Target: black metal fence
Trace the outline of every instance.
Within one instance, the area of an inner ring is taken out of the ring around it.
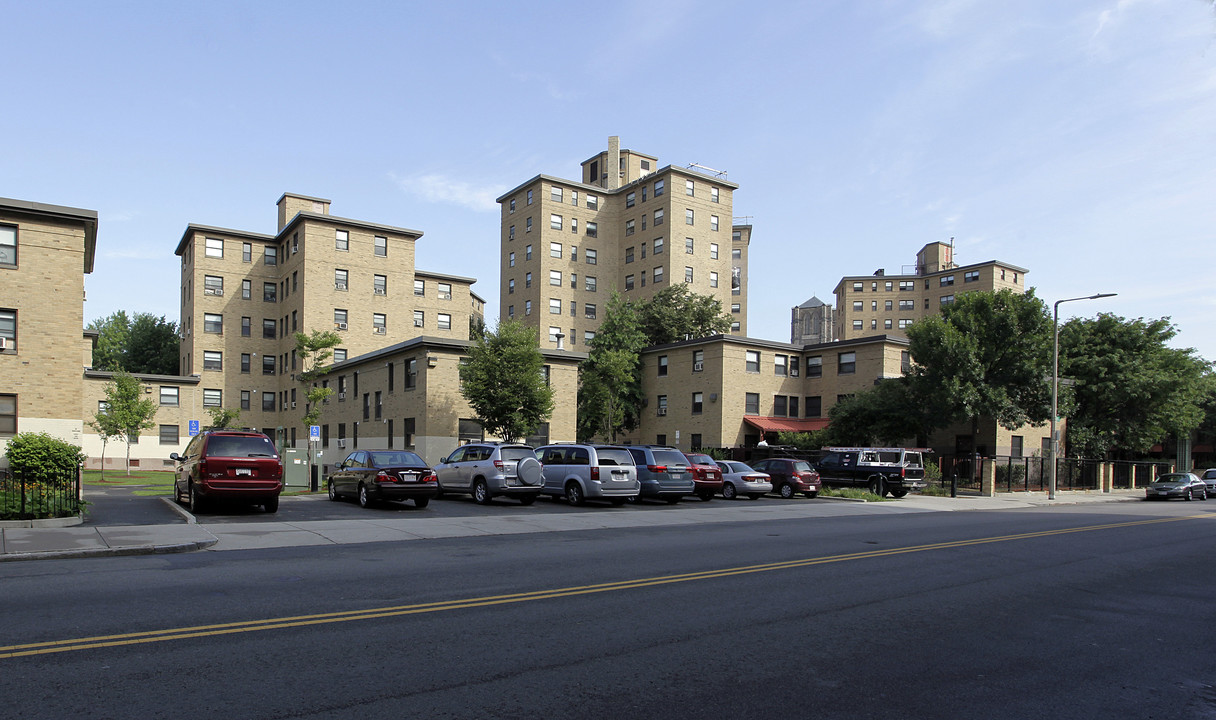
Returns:
[[[0,520],[23,520],[74,516],[81,512],[84,504],[81,500],[81,469],[54,472],[40,478],[28,478],[6,471],[0,471]]]
[[[955,480],[959,489],[980,491],[982,484],[981,472],[984,459],[994,462],[994,491],[1001,492],[1048,491],[1050,482],[1050,460],[1040,457],[1012,457],[978,458],[969,455],[959,456],[930,456],[927,462],[936,465],[941,471],[940,485],[947,488]],[[1161,473],[1169,471],[1169,464],[1149,461],[1131,462],[1106,462],[1098,460],[1073,458],[1060,458],[1057,462],[1057,490],[1096,490],[1100,488],[1102,465],[1110,465],[1112,469],[1112,487],[1127,489],[1146,485]]]

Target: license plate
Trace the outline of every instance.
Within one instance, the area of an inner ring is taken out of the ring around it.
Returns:
[[[248,468],[238,468],[234,471],[236,476],[252,476],[252,470]]]
[[[418,478],[418,473],[404,473],[404,472],[400,474],[401,479],[405,482],[417,482]]]

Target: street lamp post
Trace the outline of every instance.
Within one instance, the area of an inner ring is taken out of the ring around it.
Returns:
[[[1057,487],[1057,464],[1059,448],[1057,423],[1058,419],[1058,387],[1059,379],[1058,374],[1059,337],[1058,318],[1060,304],[1067,302],[1096,299],[1114,296],[1118,293],[1100,293],[1089,296],[1058,300],[1053,304],[1053,356],[1052,395],[1050,429],[1049,500],[1055,500]]]

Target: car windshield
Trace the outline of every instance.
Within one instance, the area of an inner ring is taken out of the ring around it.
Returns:
[[[207,446],[207,455],[215,457],[277,457],[277,453],[273,444],[266,436],[259,436],[213,435],[209,440]]]
[[[626,466],[634,464],[632,457],[627,450],[615,448],[597,448],[598,464],[601,466]]]
[[[729,461],[724,464],[729,468],[729,472],[740,473],[747,473],[754,472],[753,468],[749,467],[746,463]]]
[[[715,466],[715,461],[709,456],[705,454],[699,454],[691,453],[686,455],[691,463],[699,465]]]
[[[375,467],[408,466],[425,466],[426,464],[419,456],[414,453],[405,451],[387,452],[378,451],[370,453],[371,465]]]
[[[1210,469],[1206,470],[1202,477],[1206,480],[1211,479],[1216,479],[1216,469]]]
[[[654,463],[659,465],[678,466],[688,466],[688,461],[681,452],[671,450],[654,450],[653,455]]]
[[[527,457],[535,457],[534,451],[529,447],[508,447],[500,449],[500,456],[502,460],[510,460],[517,461]]]
[[[1159,477],[1153,482],[1158,483],[1185,483],[1189,481],[1189,479],[1186,475],[1180,474],[1167,474]]]
[[[809,471],[812,469],[808,462],[804,461],[796,461],[794,464],[794,471]]]

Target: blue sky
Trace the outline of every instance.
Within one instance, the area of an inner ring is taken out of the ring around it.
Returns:
[[[96,271],[87,278],[86,321],[123,309],[178,318],[179,265],[173,251],[188,222],[274,233],[277,198],[286,191],[330,198],[333,214],[419,229],[418,268],[479,278],[475,288],[497,318],[499,217],[494,197],[539,173],[577,178],[581,161],[605,148],[609,134],[666,164],[713,166],[739,185],[733,213],[752,218],[750,336],[788,341],[790,308],[815,295],[828,300],[839,277],[910,265],[922,244],[953,239],[960,264],[997,259],[1030,268],[1029,283],[1045,301],[1116,291],[1119,297],[1062,306],[1062,317],[1108,311],[1127,317],[1171,317],[1181,332],[1175,343],[1216,361],[1216,17],[1211,0],[894,0],[739,3],[714,0],[598,3],[246,2],[1,2],[5,29],[5,112],[0,114],[0,196],[95,209],[101,215]]]

